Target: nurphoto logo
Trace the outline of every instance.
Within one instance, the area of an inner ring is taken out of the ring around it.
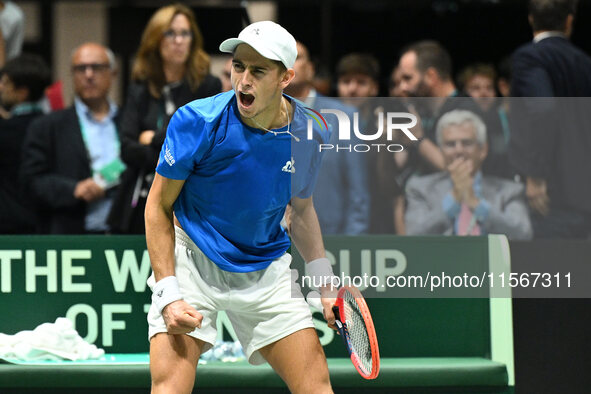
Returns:
[[[391,143],[395,131],[401,131],[412,141],[418,140],[410,131],[417,123],[417,118],[414,114],[405,112],[385,112],[382,110],[375,113],[377,120],[377,130],[371,133],[366,130],[360,130],[360,119],[359,112],[353,112],[353,120],[351,120],[349,114],[340,110],[334,109],[321,109],[320,113],[307,108],[315,114],[309,113],[310,119],[308,119],[307,130],[307,139],[313,140],[313,120],[317,122],[322,129],[323,124],[327,129],[327,122],[321,114],[327,114],[335,116],[337,121],[338,129],[332,131],[338,133],[338,144],[319,144],[319,151],[334,150],[338,151],[359,152],[368,152],[372,150],[378,151],[385,150],[393,153],[402,151],[404,148],[401,144]],[[351,131],[352,129],[357,141],[366,141],[369,143],[351,143],[352,138]],[[376,141],[383,140],[384,131],[388,143],[378,142]]]

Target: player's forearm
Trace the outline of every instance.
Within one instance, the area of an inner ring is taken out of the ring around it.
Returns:
[[[291,231],[292,240],[298,250],[306,262],[308,262],[326,256],[319,223],[314,207],[310,200],[308,204],[305,199],[293,203]]]
[[[148,199],[145,216],[146,224],[146,240],[149,254],[156,281],[168,276],[175,276],[174,261],[174,249],[175,235],[173,221],[173,214],[172,207],[166,208],[159,204],[154,204]]]
[[[164,177],[156,172],[146,203],[145,215],[146,223],[146,239],[152,267],[157,281],[161,279],[175,274],[174,253],[175,233],[173,221],[173,206],[184,184],[184,180],[175,180]]]

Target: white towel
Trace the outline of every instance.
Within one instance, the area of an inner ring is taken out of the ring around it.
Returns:
[[[33,331],[22,331],[13,335],[0,334],[0,358],[8,358],[17,359],[25,361],[40,360],[79,360],[98,359],[104,355],[104,350],[97,347],[84,341],[73,327],[72,322],[66,318],[59,318],[53,323],[44,323],[38,326]]]

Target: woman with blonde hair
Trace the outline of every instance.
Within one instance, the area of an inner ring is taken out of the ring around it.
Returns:
[[[114,232],[144,234],[144,222],[143,215],[146,197],[152,182],[159,153],[166,134],[166,128],[171,117],[176,109],[193,100],[214,95],[221,91],[221,82],[209,73],[210,59],[203,49],[203,39],[191,9],[180,3],[160,8],[152,16],[144,30],[132,69],[132,82],[129,89],[121,120],[121,156],[127,167],[109,218],[109,223]]]

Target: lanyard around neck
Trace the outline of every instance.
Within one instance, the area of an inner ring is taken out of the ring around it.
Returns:
[[[36,103],[29,102],[25,102],[18,105],[14,107],[11,111],[11,115],[17,116],[24,115],[28,115],[34,113],[38,113],[42,112],[42,109],[40,105]]]
[[[91,158],[90,149],[90,143],[83,119],[82,120],[82,115],[78,113],[78,109],[76,109],[76,113],[81,133],[89,159]],[[118,131],[116,123],[111,119],[115,132],[114,141],[118,157],[121,152]]]

